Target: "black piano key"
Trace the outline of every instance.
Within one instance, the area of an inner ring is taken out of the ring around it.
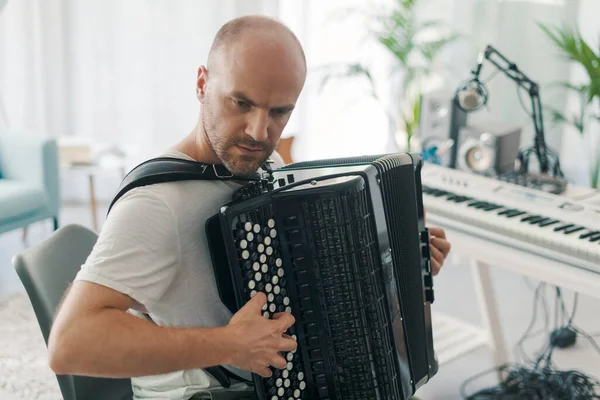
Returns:
[[[552,225],[560,222],[561,221],[557,220],[550,219],[550,220],[545,222],[539,223],[539,226],[544,227]]]
[[[589,232],[581,234],[579,237],[581,239],[586,239],[594,236],[598,234],[599,235],[600,235],[600,231],[589,231]]]
[[[522,218],[521,221],[523,222],[527,222],[531,220],[533,220],[537,218],[540,218],[540,216],[536,215],[529,215],[527,216]]]
[[[596,235],[592,236],[589,241],[592,242],[600,241],[600,233]]]
[[[583,230],[584,228],[580,226],[573,226],[573,227],[565,229],[563,232],[565,234],[569,234]]]
[[[517,210],[512,209],[506,209],[504,210],[503,210],[499,212],[498,211],[498,215],[506,215]]]
[[[571,227],[574,225],[572,224],[564,224],[562,225],[555,228],[554,227],[554,231],[558,231],[557,232]]]
[[[500,208],[502,208],[502,206],[496,204],[492,204],[485,208],[485,211],[492,211],[496,210]]]
[[[526,212],[517,210],[514,211],[506,215],[508,218],[512,218],[526,214]]]
[[[483,202],[479,201],[475,201],[471,202],[467,205],[470,207],[474,207],[479,205]]]
[[[534,224],[539,222],[545,219],[546,217],[541,216],[537,216],[527,221],[531,224]]]
[[[547,222],[551,220],[551,218],[545,217],[540,217],[542,218],[534,221],[532,220],[529,221],[530,224],[535,225],[540,225],[541,227],[541,224]]]

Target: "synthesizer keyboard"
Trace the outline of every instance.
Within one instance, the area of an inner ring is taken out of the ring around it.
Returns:
[[[429,215],[442,217],[445,225],[457,230],[489,239],[505,245],[600,273],[600,193],[589,190],[596,201],[582,200],[565,195],[556,195],[485,177],[432,164],[427,164],[422,173],[424,204]]]

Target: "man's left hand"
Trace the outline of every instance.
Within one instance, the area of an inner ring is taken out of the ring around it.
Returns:
[[[442,228],[434,227],[429,227],[430,237],[431,261],[432,272],[434,276],[438,274],[443,265],[445,260],[450,252],[451,247],[450,243],[446,240],[446,236],[445,232]]]

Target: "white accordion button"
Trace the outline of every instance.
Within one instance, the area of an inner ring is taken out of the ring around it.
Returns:
[[[246,238],[249,241],[247,242],[252,242],[254,239],[254,234],[252,232],[248,232]]]
[[[267,264],[263,264],[261,270],[265,275],[268,271],[268,267]]]
[[[267,283],[265,286],[265,289],[267,293],[270,293],[273,289],[272,285],[271,283]]]
[[[242,253],[242,258],[245,260],[249,258],[250,256],[250,254],[248,250],[244,250]]]
[[[273,254],[273,248],[270,246],[269,245],[266,249],[266,254],[270,256],[271,255]]]
[[[283,268],[279,268],[277,272],[277,275],[281,278],[283,277],[285,273]]]
[[[253,228],[254,233],[259,233],[260,231],[260,226],[259,224],[255,224]]]
[[[254,290],[256,286],[256,282],[252,280],[251,279],[248,283],[248,288],[252,290],[253,288]]]
[[[277,235],[277,230],[273,229],[272,230],[271,228],[270,233],[271,238],[275,238]]]
[[[269,244],[270,246],[272,242],[271,237],[267,236],[264,239],[264,244],[268,246]]]
[[[265,248],[264,244],[260,243],[261,244],[258,244],[257,248],[258,252],[263,253]]]
[[[256,273],[257,272],[260,270],[260,264],[258,262],[254,262],[253,265],[253,269]]]
[[[260,257],[260,261],[261,263],[265,263],[267,260],[267,256],[265,254],[261,254]]]
[[[253,226],[251,222],[246,222],[245,225],[245,230],[249,232],[251,231]]]
[[[275,262],[275,263],[277,267],[281,267],[282,265],[282,260],[281,258],[277,258]]]
[[[262,274],[260,272],[256,272],[255,277],[254,275],[255,281],[259,282],[262,278]]]
[[[275,225],[275,220],[273,219],[269,219],[267,224],[269,228],[273,228]]]
[[[242,249],[246,249],[248,245],[248,242],[245,240],[241,240],[240,243],[240,248]]]

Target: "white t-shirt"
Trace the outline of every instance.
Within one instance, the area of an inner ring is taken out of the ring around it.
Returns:
[[[154,322],[161,326],[180,327],[217,327],[227,325],[232,315],[220,299],[216,285],[211,258],[206,238],[205,223],[208,218],[216,214],[221,206],[231,201],[233,192],[241,185],[226,181],[184,181],[163,183],[133,189],[124,195],[113,207],[100,233],[95,247],[75,279],[90,281],[116,290],[129,296],[137,302],[132,311],[148,313]],[[135,399],[184,400],[197,393],[225,391],[217,381],[202,369],[195,369],[154,376],[131,378]],[[174,150],[169,150],[161,155],[193,160],[186,155]],[[228,391],[247,391],[248,387],[243,383],[236,383]],[[273,154],[274,168],[282,166],[283,162],[278,154]],[[250,373],[230,367],[237,375],[250,379]],[[226,395],[218,398],[230,398]]]

